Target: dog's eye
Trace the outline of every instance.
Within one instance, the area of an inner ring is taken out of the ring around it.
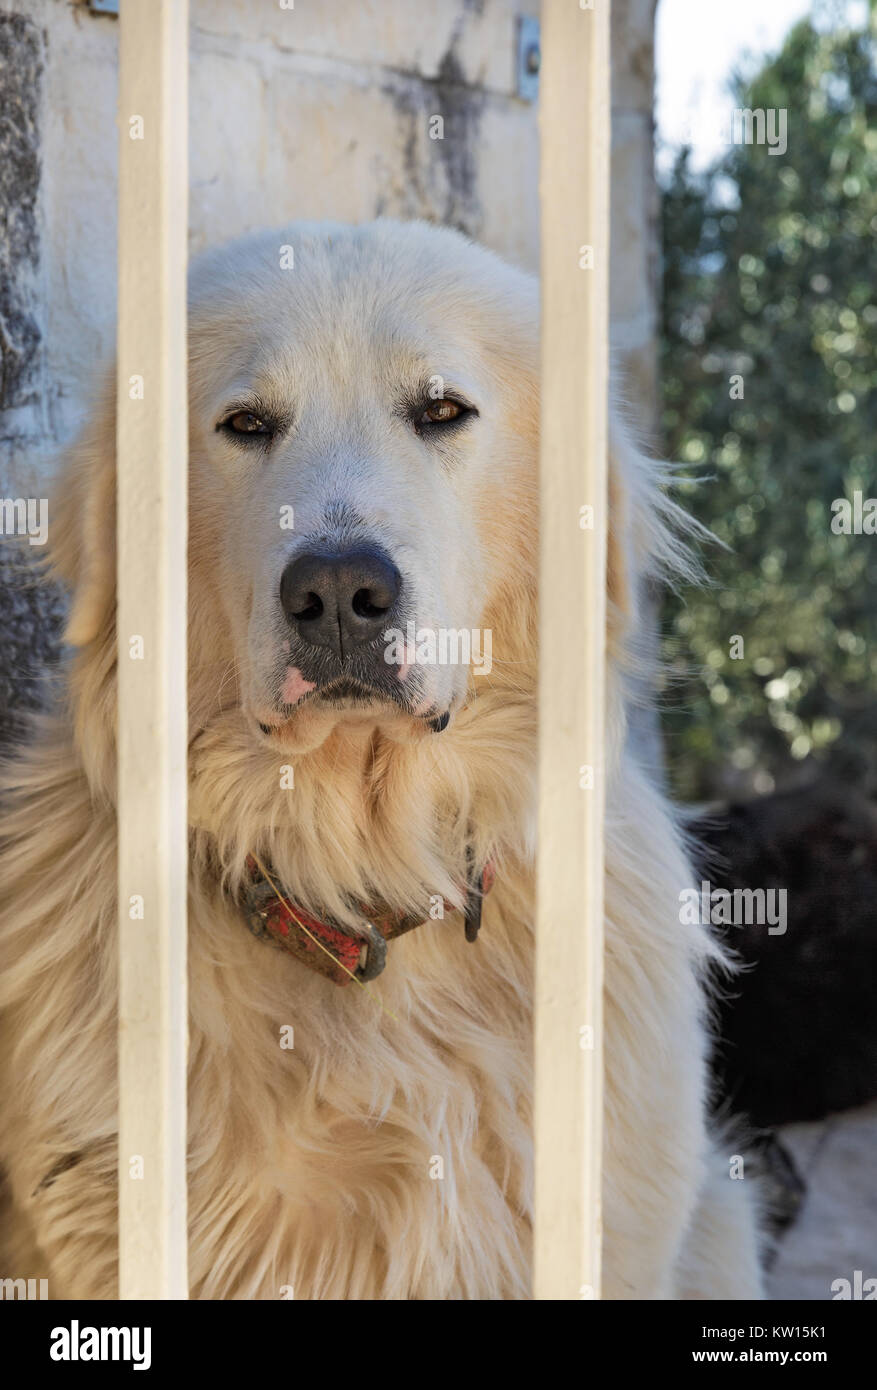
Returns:
[[[443,398],[433,402],[423,413],[419,423],[444,423],[459,418],[464,412],[463,407],[451,399]]]
[[[443,426],[463,421],[466,417],[478,413],[473,409],[452,398],[445,397],[430,402],[415,419],[415,427],[419,430]]]
[[[242,436],[270,436],[273,432],[271,426],[255,414],[247,411],[239,411],[226,419],[222,424],[222,428],[235,435]]]

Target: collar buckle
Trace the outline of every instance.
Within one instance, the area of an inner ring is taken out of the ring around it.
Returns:
[[[363,983],[368,982],[378,977],[385,968],[387,957],[387,940],[372,923],[366,922],[367,935],[363,943],[365,955],[354,974],[356,979]]]

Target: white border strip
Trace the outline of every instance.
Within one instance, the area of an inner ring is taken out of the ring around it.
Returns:
[[[119,218],[117,446],[118,456],[118,701],[119,943],[119,1238],[121,1298],[187,1298],[186,1189],[186,1028],[187,782],[186,628],[187,458],[186,286],[188,0],[123,0],[120,19],[119,102]]]
[[[610,80],[610,0],[592,0],[593,8],[582,8],[572,0],[542,0],[541,183],[542,359],[540,637],[540,785],[535,1040],[535,1130],[536,1152],[534,1294],[541,1299],[599,1298],[601,1229],[604,728],[607,513]],[[582,529],[581,507],[593,507],[594,529]]]

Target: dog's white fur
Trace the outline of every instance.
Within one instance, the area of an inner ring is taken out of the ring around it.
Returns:
[[[533,281],[451,231],[382,221],[362,228],[300,224],[208,256],[193,273],[190,343],[190,929],[189,1194],[191,1295],[204,1298],[276,1298],[290,1285],[298,1298],[525,1298],[530,1294],[531,1038],[536,631],[537,298]],[[5,771],[0,866],[2,1153],[10,1190],[3,1272],[48,1275],[53,1296],[114,1297],[116,1289],[116,1017],[114,480],[112,388],[108,388],[64,474],[52,510],[54,570],[72,589],[66,694]],[[734,1182],[706,1130],[704,972],[715,950],[703,931],[679,924],[678,893],[692,878],[668,804],[628,751],[624,734],[623,655],[635,630],[637,576],[652,563],[673,561],[670,512],[649,466],[613,423],[609,587],[611,781],[607,792],[605,1297],[758,1297],[760,1281],[749,1183]],[[390,705],[350,712],[307,701],[268,738],[257,721],[276,722],[276,680],[283,663],[276,580],[292,548],[349,504],[354,532],[378,537],[398,561],[422,623],[493,630],[493,672],[428,671],[420,695],[455,711],[444,734]],[[387,971],[367,989],[340,989],[248,933],[237,898],[251,850],[270,860],[297,904],[359,926],[350,902],[381,900],[426,915],[431,894],[460,903],[468,838],[480,863],[492,856],[499,872],[476,945],[465,943],[459,912],[390,943]],[[423,371],[464,385],[481,416],[447,443],[423,441],[393,409]],[[266,456],[231,445],[215,427],[230,401],[254,386],[291,412],[284,440]],[[296,533],[279,531],[278,507],[295,505]],[[280,788],[280,764],[295,764],[295,790]],[[295,270],[279,269],[281,244],[295,247]],[[284,1026],[294,1026],[294,1050],[280,1047]],[[443,1159],[444,1180],[431,1180],[432,1157]]]

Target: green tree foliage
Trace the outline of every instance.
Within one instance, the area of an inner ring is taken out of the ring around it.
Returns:
[[[877,535],[832,534],[833,499],[877,496],[877,45],[873,32],[839,27],[828,35],[805,20],[790,32],[779,55],[748,81],[737,81],[730,107],[788,111],[788,151],[771,155],[767,144],[734,144],[705,175],[694,174],[683,151],[664,190],[663,431],[667,457],[681,463],[681,500],[725,545],[704,552],[712,587],[670,599],[664,614],[663,655],[669,673],[663,699],[667,754],[673,781],[682,796],[700,798],[749,786],[761,791],[788,781],[807,759],[830,764],[831,772],[877,790]]]

